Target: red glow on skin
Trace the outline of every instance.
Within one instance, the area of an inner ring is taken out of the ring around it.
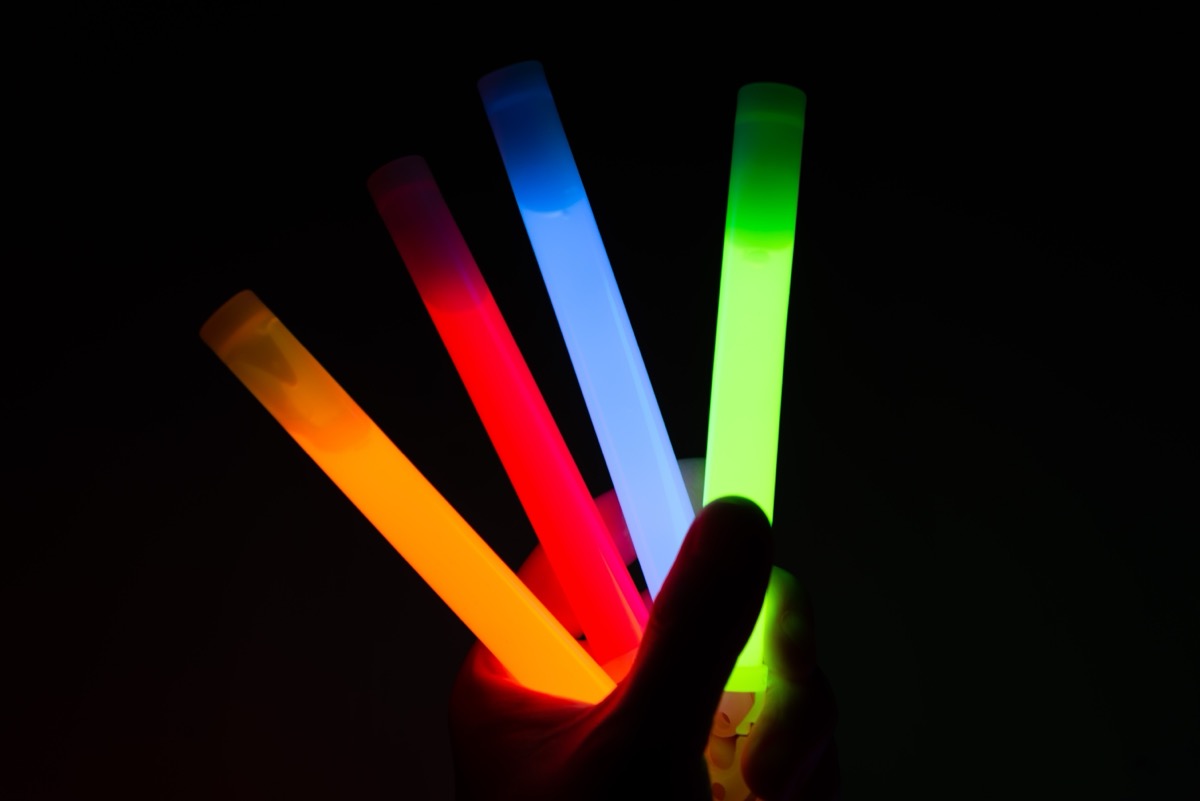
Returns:
[[[647,610],[537,386],[423,159],[411,156],[385,165],[369,178],[368,189],[448,351],[525,510],[572,609],[587,638],[587,648],[599,664],[615,663],[611,670],[620,673],[619,658],[637,648],[647,619]]]

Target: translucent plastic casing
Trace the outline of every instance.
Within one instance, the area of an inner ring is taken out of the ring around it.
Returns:
[[[541,65],[535,62],[523,62],[486,75],[479,84],[483,102],[573,365],[651,595],[658,592],[694,516],[652,387]]]
[[[243,291],[224,304],[201,328],[201,337],[308,454],[519,682],[532,689],[588,703],[600,701],[614,688],[614,682],[310,354],[252,292]],[[418,655],[427,644],[412,643]]]

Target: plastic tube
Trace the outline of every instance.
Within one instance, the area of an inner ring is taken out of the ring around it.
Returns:
[[[201,337],[297,442],[517,680],[530,689],[590,703],[598,702],[614,688],[614,682],[324,369],[252,292],[243,291],[224,304],[201,328]],[[418,658],[425,643],[413,643]]]
[[[651,595],[658,593],[694,515],[636,340],[541,65],[536,62],[523,62],[486,75],[479,83],[482,99],[575,371]]]
[[[806,98],[801,90],[783,84],[757,83],[744,86],[738,93],[719,299],[703,499],[706,504],[720,497],[735,495],[755,501],[773,519],[784,354]],[[766,677],[762,662],[764,620],[761,615],[726,689],[758,691],[765,687]]]

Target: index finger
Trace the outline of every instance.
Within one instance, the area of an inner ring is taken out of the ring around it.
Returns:
[[[802,585],[787,571],[774,567],[769,586],[766,614],[768,623],[765,656],[770,673],[763,711],[749,736],[742,762],[742,772],[747,783],[758,795],[775,798],[792,798],[822,770],[836,772],[835,757],[825,757],[831,745],[837,714],[836,703],[829,683],[817,666],[811,602]]]

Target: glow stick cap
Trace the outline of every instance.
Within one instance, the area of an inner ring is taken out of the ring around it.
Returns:
[[[749,119],[777,121],[781,124],[803,126],[806,101],[806,96],[803,91],[791,85],[765,82],[748,84],[740,88],[737,99],[737,111],[739,116],[744,115]]]
[[[541,64],[535,61],[526,61],[492,72],[480,79],[478,87],[514,190],[523,208],[534,211],[556,211],[569,207],[586,196]]]
[[[242,330],[268,321],[274,316],[250,290],[243,290],[224,303],[218,310],[213,313],[200,329],[200,337],[222,358],[227,354],[230,343],[236,339]]]
[[[296,350],[288,345],[288,337],[280,321],[251,290],[243,290],[220,307],[201,327],[200,336],[304,447],[312,446],[331,452],[342,452],[369,437],[370,420],[347,405],[342,388],[312,359],[298,357]]]
[[[458,228],[449,211],[428,165],[421,156],[409,156],[384,164],[369,176],[366,187],[395,239],[404,242],[403,258],[408,269],[421,290],[424,301],[440,310],[455,312],[477,307],[483,297],[490,295],[480,276]],[[471,292],[462,291],[463,281],[471,286]]]
[[[806,96],[801,90],[788,85],[772,83],[757,83],[744,86],[738,93],[727,229],[736,230],[744,246],[771,250],[791,246],[795,228],[801,140],[805,118]]]
[[[407,187],[424,183],[433,184],[434,180],[428,165],[422,157],[414,155],[394,160],[376,169],[367,180],[368,189],[373,199],[387,197],[392,191],[401,190]]]

